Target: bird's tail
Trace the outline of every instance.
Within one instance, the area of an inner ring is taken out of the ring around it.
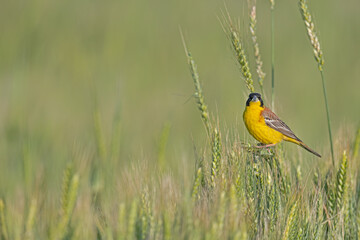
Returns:
[[[308,151],[312,153],[318,157],[322,158],[321,157],[321,155],[316,152],[309,147],[304,143],[302,141],[298,141],[300,142],[296,143]]]

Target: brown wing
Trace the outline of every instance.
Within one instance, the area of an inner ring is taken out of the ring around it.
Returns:
[[[275,113],[274,113],[269,109],[265,107],[265,108],[262,112],[262,116],[264,117],[266,125],[279,132],[290,138],[295,139],[301,142],[301,141],[283,121],[279,119]]]

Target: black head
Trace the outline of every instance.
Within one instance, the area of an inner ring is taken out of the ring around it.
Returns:
[[[264,105],[263,101],[261,97],[261,94],[257,93],[251,93],[249,96],[249,97],[246,103],[246,106],[249,106],[250,104],[250,102],[255,102],[260,101],[260,106],[263,107]]]

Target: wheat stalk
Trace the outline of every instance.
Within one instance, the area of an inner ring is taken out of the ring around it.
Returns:
[[[275,107],[274,104],[275,98],[275,56],[275,29],[274,31],[275,19],[274,12],[275,2],[274,0],[270,0],[271,21],[271,84],[272,88],[271,101],[271,106],[274,111]]]
[[[325,82],[323,70],[324,60],[323,55],[317,35],[315,30],[315,26],[312,20],[312,18],[307,5],[307,0],[301,0],[299,1],[300,11],[303,19],[307,30],[307,34],[311,44],[313,48],[313,51],[315,59],[318,65],[318,68],[320,72],[322,81],[323,92],[327,117],[329,137],[331,151],[332,161],[333,165],[335,165],[334,160],[334,154],[332,137],[330,117],[328,104],[327,97]]]

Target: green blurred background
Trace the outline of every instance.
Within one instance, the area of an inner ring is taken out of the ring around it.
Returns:
[[[197,65],[209,110],[219,117],[221,128],[238,132],[242,139],[249,138],[242,121],[242,114],[247,96],[243,81],[231,48],[218,20],[224,7],[224,1],[205,0],[161,1],[84,1],[48,1],[42,0],[16,1],[1,1],[0,22],[0,181],[2,193],[21,185],[22,167],[25,160],[31,167],[33,174],[41,167],[50,177],[61,178],[61,166],[84,148],[90,155],[96,152],[93,115],[96,98],[101,117],[101,122],[107,144],[111,134],[114,115],[119,108],[122,129],[120,145],[121,163],[156,159],[159,140],[164,124],[171,124],[169,139],[166,150],[166,160],[173,170],[194,161],[193,145],[203,147],[206,142],[205,132],[192,95],[194,90],[179,32],[180,26]],[[275,12],[275,56],[276,112],[294,131],[304,141],[326,156],[329,149],[326,118],[320,77],[298,8],[297,1],[276,1]],[[317,0],[309,2],[325,58],[325,73],[334,137],[343,127],[355,130],[360,120],[360,82],[358,78],[360,71],[359,43],[360,39],[360,2],[356,0],[338,1]],[[265,0],[257,3],[258,38],[266,75],[265,84],[267,99],[270,99],[270,3]],[[248,7],[246,1],[230,1],[225,1],[231,15],[239,20],[242,35],[250,60],[251,69],[255,77],[253,53],[248,26]]]

